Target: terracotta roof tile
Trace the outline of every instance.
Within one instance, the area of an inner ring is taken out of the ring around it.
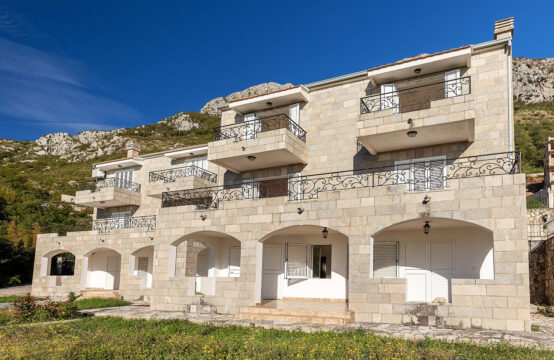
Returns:
[[[472,45],[468,45],[456,48],[435,53],[431,54],[422,54],[412,57],[406,58],[396,62],[383,65],[371,68],[367,70],[368,72],[388,67],[405,63],[426,58],[443,54],[468,48]]]
[[[248,97],[241,98],[239,99],[235,99],[228,102],[229,103],[250,99],[263,96],[272,94],[288,90],[296,88],[297,88],[301,85],[294,85],[296,86],[292,86],[285,88],[277,90],[267,93],[259,94]]]

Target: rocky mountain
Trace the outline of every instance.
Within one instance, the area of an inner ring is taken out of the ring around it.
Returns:
[[[554,101],[554,58],[537,59],[518,57],[513,59],[513,92],[515,100],[527,103],[549,102]]]
[[[213,115],[217,115],[217,106],[222,105],[232,100],[268,93],[293,86],[293,85],[289,83],[285,84],[280,84],[273,82],[269,82],[253,86],[241,91],[234,92],[224,97],[218,97],[209,101],[204,105],[200,111],[201,113],[205,113]]]
[[[197,129],[205,135],[197,141],[205,141],[210,138],[206,135],[210,130],[205,118],[199,119],[197,115],[201,114],[214,118],[218,116],[217,107],[232,100],[271,92],[292,86],[290,83],[282,84],[271,82],[267,82],[208,101],[201,109],[200,113],[192,113],[182,112],[161,120],[156,123],[132,128],[118,129],[106,131],[98,130],[87,130],[73,136],[67,133],[53,133],[45,135],[33,142],[22,142],[0,139],[0,165],[3,159],[11,159],[15,156],[20,161],[34,161],[37,156],[46,155],[58,156],[62,159],[72,162],[87,160],[122,152],[126,142],[132,139],[140,145],[150,149],[172,148],[190,144],[195,140],[176,136],[172,137],[167,135],[179,133],[189,136],[191,131]],[[554,102],[554,58],[534,59],[518,57],[513,59],[513,75],[514,99],[524,103]]]

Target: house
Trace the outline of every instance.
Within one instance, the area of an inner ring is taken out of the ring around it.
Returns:
[[[410,58],[346,75],[229,102],[221,108],[221,126],[213,130],[213,140],[205,145],[145,155],[133,144],[129,144],[127,158],[93,165],[93,176],[98,178],[95,191],[77,192],[74,203],[95,207],[93,231],[40,235],[37,242],[32,295],[62,296],[70,290],[144,300],[155,310],[228,313],[240,318],[345,324],[353,321],[431,325],[449,327],[530,330],[529,283],[525,179],[519,168],[520,155],[514,147],[511,74],[513,18],[495,22],[494,40]],[[71,275],[60,275],[53,264],[69,252],[75,256]]]

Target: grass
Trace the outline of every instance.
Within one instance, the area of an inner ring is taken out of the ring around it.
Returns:
[[[8,303],[13,302],[20,297],[22,296],[20,295],[13,295],[9,296],[0,296],[0,303]]]
[[[465,343],[450,343],[426,339],[418,342],[374,336],[371,332],[356,330],[341,332],[325,332],[305,333],[298,331],[286,331],[251,327],[200,325],[178,320],[126,320],[114,317],[86,318],[77,321],[28,327],[12,326],[0,329],[0,359],[36,358],[49,359],[238,359],[438,359],[553,359],[554,352],[550,351],[499,345],[481,346]]]
[[[76,303],[79,310],[93,309],[100,308],[115,307],[122,306],[126,306],[132,304],[129,302],[124,300],[111,298],[89,298],[85,299],[77,300]]]

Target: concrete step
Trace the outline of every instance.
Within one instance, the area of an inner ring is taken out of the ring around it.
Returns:
[[[254,320],[261,320],[281,322],[302,323],[333,325],[345,325],[354,322],[354,313],[349,311],[328,311],[318,310],[296,309],[285,309],[254,307],[244,307],[235,317],[239,319]]]

